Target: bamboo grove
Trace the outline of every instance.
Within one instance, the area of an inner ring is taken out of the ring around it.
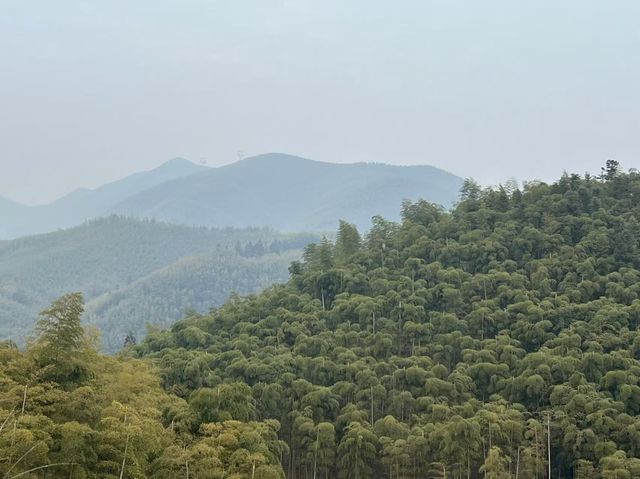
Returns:
[[[23,352],[8,346],[0,351],[0,472],[8,478],[20,471],[56,463],[73,464],[34,471],[27,477],[145,477],[329,479],[485,478],[489,479],[640,478],[640,173],[623,173],[615,162],[609,162],[600,176],[565,175],[552,185],[537,182],[486,189],[466,180],[458,206],[451,212],[422,201],[403,203],[400,224],[376,217],[364,237],[352,225],[341,221],[335,240],[308,245],[302,261],[291,263],[289,282],[245,298],[236,297],[205,315],[194,314],[164,331],[151,331],[139,345],[128,345],[117,358],[104,358],[93,351],[88,338],[73,328],[39,328],[39,335]],[[30,447],[35,447],[13,470],[6,472]],[[66,343],[57,339],[60,334],[76,338]]]

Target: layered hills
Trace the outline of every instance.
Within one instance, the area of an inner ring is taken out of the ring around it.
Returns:
[[[188,310],[204,311],[223,302],[232,292],[251,293],[288,278],[287,267],[291,260],[299,257],[301,248],[317,235],[282,235],[266,229],[220,229],[196,228],[108,216],[74,228],[0,243],[0,338],[10,338],[22,342],[37,320],[39,312],[54,298],[68,291],[82,292],[87,302],[87,320],[100,328],[104,346],[110,351],[119,349],[125,336],[130,332],[139,337],[145,333],[147,324],[165,326],[183,317]]]
[[[325,231],[334,229],[338,218],[342,218],[364,229],[369,228],[371,216],[380,215],[390,219],[399,219],[397,206],[403,200],[424,199],[450,208],[456,200],[463,179],[432,166],[398,166],[366,163],[340,164],[320,162],[283,154],[265,154],[162,184],[133,196],[114,207],[111,211],[120,215],[159,219],[174,223],[194,225],[245,227],[250,226],[267,226],[283,231]]]
[[[340,164],[320,162],[289,155],[272,153],[258,156],[217,168],[209,168],[181,159],[172,160],[153,170],[138,173],[93,190],[79,189],[47,205],[25,206],[0,198],[0,239],[8,239],[73,227],[93,218],[116,215],[158,220],[190,226],[237,227],[267,227],[283,231],[326,231],[334,229],[338,218],[343,218],[364,229],[368,227],[372,216],[381,215],[391,219],[399,219],[395,206],[405,199],[414,200],[421,198],[450,208],[456,200],[463,179],[431,166],[399,166],[366,163]]]
[[[85,221],[103,215],[116,205],[131,196],[168,181],[204,171],[206,167],[194,164],[186,160],[177,158],[169,161],[152,170],[137,173],[107,184],[93,190],[84,188],[76,190],[48,204],[35,206],[26,206],[0,197],[0,239],[12,239],[18,237],[50,232],[79,225]]]

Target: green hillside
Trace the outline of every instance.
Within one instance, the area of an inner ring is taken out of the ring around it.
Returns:
[[[353,226],[342,222],[335,245],[327,241],[307,247],[303,261],[291,264],[291,281],[254,296],[229,301],[219,309],[174,324],[169,331],[151,333],[137,349],[138,355],[153,358],[160,368],[164,388],[189,401],[189,414],[175,412],[166,418],[176,428],[194,432],[232,418],[240,421],[277,420],[288,451],[280,459],[288,478],[482,478],[640,478],[640,174],[622,174],[612,162],[602,178],[565,175],[555,184],[529,183],[523,188],[482,190],[471,181],[464,184],[460,205],[450,214],[426,202],[404,203],[399,225],[377,217],[370,232],[362,240]],[[188,446],[185,453],[194,460],[195,448]]]
[[[189,412],[185,401],[162,390],[155,369],[147,362],[97,354],[94,338],[83,330],[80,320],[82,312],[82,296],[76,292],[58,299],[49,306],[37,325],[37,338],[23,350],[18,350],[13,344],[0,342],[0,475],[6,479],[79,479],[83,478],[106,479],[142,478],[164,479],[177,477],[218,478],[224,477],[276,479],[283,478],[279,458],[287,446],[277,438],[278,421],[244,422],[230,421],[205,427],[198,433],[184,433],[169,416],[178,411]],[[194,461],[186,450],[186,445],[194,448]]]
[[[0,473],[5,477],[90,478],[293,479],[462,478],[475,479],[629,479],[640,477],[640,221],[640,174],[621,174],[612,162],[602,178],[567,175],[552,185],[531,183],[519,188],[484,190],[466,181],[459,206],[451,213],[425,202],[404,202],[401,224],[375,217],[371,231],[363,239],[351,224],[341,223],[334,245],[326,239],[306,248],[303,260],[291,263],[289,282],[245,298],[235,297],[205,315],[195,313],[164,331],[154,331],[136,346],[131,341],[116,358],[97,354],[94,335],[81,327],[83,300],[81,294],[67,294],[47,307],[35,329],[35,340],[21,351],[9,342],[0,343]],[[265,246],[254,242],[233,249],[258,259]]]
[[[287,266],[301,256],[301,250],[296,249],[277,254],[268,254],[255,258],[245,258],[228,251],[211,254],[184,257],[126,286],[101,295],[88,302],[86,320],[97,327],[102,333],[103,343],[107,351],[117,351],[122,347],[124,334],[131,333],[139,339],[146,334],[147,324],[166,328],[190,312],[205,312],[214,306],[221,305],[234,293],[244,294],[257,292],[276,283],[285,282],[288,277]]]
[[[191,228],[155,222],[111,217],[94,221],[72,229],[0,243],[0,338],[9,338],[21,342],[32,329],[39,312],[53,299],[69,291],[82,291],[88,303],[88,320],[101,327],[105,348],[111,351],[119,349],[126,334],[130,331],[139,336],[145,332],[147,323],[166,325],[183,317],[188,308],[206,312],[209,307],[221,304],[231,292],[248,293],[287,279],[287,267],[296,251],[317,235],[280,235],[265,229],[223,229]],[[239,246],[264,245],[262,253],[268,253],[271,244],[275,254],[264,254],[259,257],[243,257],[244,249],[236,250]]]

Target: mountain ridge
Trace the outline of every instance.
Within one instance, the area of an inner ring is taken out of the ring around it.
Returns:
[[[113,205],[136,193],[173,179],[204,171],[208,168],[180,158],[176,158],[168,161],[155,168],[135,173],[118,180],[110,182],[93,189],[79,188],[47,204],[31,206],[23,205],[10,201],[9,206],[4,206],[0,198],[0,213],[4,214],[3,222],[0,226],[0,238],[7,239],[49,232],[76,226],[85,221],[104,214]]]
[[[157,220],[191,226],[225,227],[229,226],[241,228],[262,226],[288,232],[333,230],[338,219],[350,220],[364,230],[369,228],[371,216],[380,215],[394,220],[399,219],[398,211],[393,206],[406,199],[423,199],[450,208],[456,200],[462,179],[442,169],[429,165],[393,165],[385,163],[330,163],[282,153],[266,153],[214,168],[198,165],[182,158],[174,158],[153,169],[136,173],[93,189],[80,188],[46,205],[32,206],[20,205],[0,197],[0,214],[4,217],[0,227],[0,239],[11,239],[73,227],[93,218],[115,215]]]
[[[429,165],[415,165],[399,166],[380,163],[330,163],[277,153],[270,153],[248,158],[189,177],[177,179],[149,189],[131,197],[111,209],[109,213],[142,218],[154,218],[179,224],[234,227],[267,226],[284,231],[321,231],[332,229],[339,218],[348,220],[363,228],[368,228],[372,215],[383,215],[392,219],[398,219],[398,212],[391,205],[398,205],[402,200],[422,198],[448,208],[456,201],[462,179],[443,170]],[[308,219],[310,212],[325,211],[320,218]]]

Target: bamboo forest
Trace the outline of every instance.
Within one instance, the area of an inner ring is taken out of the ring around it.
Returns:
[[[233,296],[219,308],[191,313],[165,330],[152,326],[144,338],[129,334],[117,355],[105,355],[99,350],[100,331],[83,321],[83,295],[72,290],[45,308],[24,347],[7,340],[0,345],[0,478],[67,479],[177,478],[206,479],[407,479],[430,478],[469,479],[628,479],[640,476],[640,174],[609,160],[600,175],[563,174],[556,182],[509,183],[488,189],[466,179],[453,210],[420,200],[402,202],[400,222],[374,216],[368,232],[342,220],[336,233],[306,247],[301,260],[290,263],[288,281],[248,296]]]

